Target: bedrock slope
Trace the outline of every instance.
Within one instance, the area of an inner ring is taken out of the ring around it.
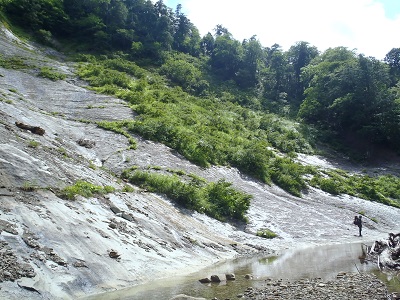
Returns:
[[[378,224],[365,217],[364,240],[371,240],[400,226],[400,210],[349,196],[335,197],[311,188],[303,198],[294,197],[277,187],[263,184],[245,176],[233,168],[215,167],[204,169],[190,163],[166,146],[136,137],[138,144],[137,150],[130,149],[127,138],[96,126],[95,121],[135,118],[135,114],[122,100],[97,94],[85,88],[85,84],[75,77],[73,64],[64,62],[61,54],[22,42],[2,26],[0,32],[0,54],[4,57],[22,57],[34,66],[50,66],[67,75],[67,79],[55,82],[37,76],[37,68],[14,70],[0,68],[0,221],[0,298],[9,299],[75,299],[87,295],[117,289],[150,281],[159,278],[192,272],[212,263],[245,254],[268,253],[291,247],[321,244],[359,241],[352,220],[356,212],[364,211],[366,216],[376,218]],[[235,187],[254,196],[248,214],[249,224],[238,226],[219,222],[204,215],[181,208],[162,196],[132,186],[134,192],[116,192],[93,198],[77,197],[74,201],[58,198],[57,191],[81,179],[102,186],[109,185],[120,191],[128,184],[117,177],[123,170],[134,165],[144,167],[155,166],[193,173],[212,181],[224,178]],[[268,228],[277,233],[280,237],[269,241],[254,235],[259,228]],[[301,161],[328,167],[335,166],[321,157],[301,156]],[[42,136],[17,127],[15,121],[43,128],[46,133]],[[81,139],[89,141],[90,147],[82,146]],[[112,250],[119,255],[111,258]]]

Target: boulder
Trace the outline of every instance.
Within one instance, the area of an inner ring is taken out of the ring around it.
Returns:
[[[77,144],[81,146],[89,149],[94,147],[97,144],[95,143],[97,142],[86,139],[82,138],[78,140],[77,139]]]
[[[118,252],[114,250],[110,250],[109,253],[109,257],[115,259],[116,259],[120,258],[120,254],[118,254]]]
[[[209,283],[212,281],[208,278],[203,278],[198,281],[201,283]]]
[[[111,211],[115,214],[121,213],[122,212],[119,208],[114,205],[110,205],[110,207]]]
[[[231,273],[227,274],[225,274],[226,280],[231,281],[235,280],[236,278],[235,279],[235,274]]]
[[[132,222],[135,220],[133,218],[130,214],[123,212],[122,213],[121,217],[126,220]]]
[[[217,283],[221,282],[221,280],[218,275],[212,275],[211,278],[211,282],[216,282]]]
[[[25,124],[21,122],[15,122],[15,125],[20,128],[23,129],[28,130],[35,134],[42,135],[44,135],[45,131],[44,129],[38,126],[34,126]]]

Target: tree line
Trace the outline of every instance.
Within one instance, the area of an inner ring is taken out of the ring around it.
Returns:
[[[149,65],[159,67],[159,72],[169,78],[172,84],[179,85],[186,91],[198,96],[214,94],[221,99],[224,94],[220,86],[227,86],[244,96],[233,100],[245,106],[286,114],[333,133],[342,138],[354,138],[367,140],[398,149],[400,142],[400,48],[391,48],[383,61],[357,53],[344,47],[330,48],[322,53],[315,47],[302,40],[285,51],[277,44],[267,47],[263,46],[256,36],[240,41],[234,38],[227,28],[217,24],[213,32],[201,37],[197,28],[184,14],[179,4],[174,11],[160,0],[154,3],[148,0],[0,0],[0,8],[10,20],[32,31],[41,41],[50,42],[53,37],[62,40],[74,41],[78,50],[105,53],[120,51],[130,60],[145,62]]]

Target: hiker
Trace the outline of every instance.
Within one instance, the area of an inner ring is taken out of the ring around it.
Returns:
[[[362,216],[358,216],[360,217],[355,216],[353,223],[358,226],[359,230],[359,234],[360,238],[362,236],[361,231],[362,233]]]
[[[362,227],[362,216],[359,216],[358,220],[359,218],[358,228],[359,226],[359,235],[361,238],[362,234],[361,235]]]

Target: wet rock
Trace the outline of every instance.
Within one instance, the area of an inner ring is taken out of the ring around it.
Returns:
[[[108,234],[107,234],[103,231],[101,229],[97,229],[97,231],[100,235],[102,237],[107,239],[110,238]]]
[[[231,273],[229,274],[225,274],[226,280],[231,281],[235,280],[236,278],[235,279],[235,274]]]
[[[132,222],[134,221],[133,217],[129,214],[125,212],[123,212],[121,216],[122,218],[128,221]]]
[[[40,247],[40,245],[38,241],[37,241],[38,239],[34,234],[26,230],[25,230],[22,236],[22,238],[26,245],[30,247],[30,248],[39,249]]]
[[[84,260],[78,260],[74,262],[73,265],[74,267],[79,268],[88,268],[88,267],[85,262]]]
[[[108,254],[109,254],[109,257],[114,259],[118,259],[120,258],[120,254],[116,251],[112,249],[111,249]]]
[[[110,205],[110,207],[111,211],[115,214],[118,214],[122,212],[119,208],[114,205]]]
[[[46,254],[46,259],[50,260],[54,262],[59,265],[63,266],[67,266],[67,263],[51,248],[47,247],[43,247],[41,250]]]
[[[198,281],[201,283],[210,283],[211,282],[210,278],[206,277],[208,278],[203,278]]]
[[[97,144],[95,143],[97,142],[86,139],[80,138],[82,139],[76,140],[77,144],[81,146],[89,149],[94,147]]]
[[[21,288],[25,289],[32,292],[37,292],[35,293],[41,294],[34,286],[37,282],[37,280],[35,280],[23,278],[23,279],[17,281],[17,285]]]
[[[15,122],[15,125],[20,128],[23,129],[28,130],[35,134],[42,135],[44,135],[45,131],[44,129],[38,126],[33,126],[25,124],[21,122]]]
[[[23,277],[34,277],[35,275],[34,269],[29,264],[20,262],[15,253],[14,253],[6,242],[0,241],[0,282],[7,281],[14,281]]]
[[[248,280],[253,279],[253,276],[251,274],[247,274],[243,277],[245,277],[245,279],[250,279]]]
[[[4,220],[0,220],[0,234],[3,231],[7,232],[14,235],[18,235],[18,231],[15,229],[16,225],[11,223]]]
[[[211,278],[211,282],[213,282],[217,283],[221,282],[221,280],[218,275],[212,275]]]

